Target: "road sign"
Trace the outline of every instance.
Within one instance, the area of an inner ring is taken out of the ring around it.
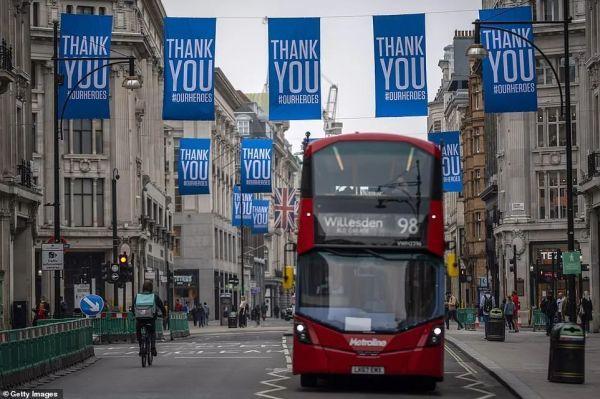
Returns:
[[[64,266],[64,245],[61,243],[57,244],[42,244],[42,270],[46,271],[50,271],[63,270]]]
[[[81,300],[79,305],[82,313],[90,317],[94,317],[101,312],[104,307],[104,301],[101,296],[95,295],[85,295]]]
[[[581,254],[578,250],[573,252],[563,252],[562,255],[563,270],[563,274],[568,275],[566,274],[574,275],[581,274]]]
[[[74,302],[75,308],[80,308],[80,303],[82,299],[86,296],[90,294],[90,285],[88,284],[75,284],[73,285],[74,293]]]

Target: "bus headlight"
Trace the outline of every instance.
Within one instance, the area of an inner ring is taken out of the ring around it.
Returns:
[[[440,344],[443,340],[443,326],[435,326],[431,331],[428,338],[426,346],[436,346]]]
[[[294,331],[296,336],[300,342],[309,344],[311,341],[308,332],[307,327],[302,323],[300,322],[296,322],[294,327]]]

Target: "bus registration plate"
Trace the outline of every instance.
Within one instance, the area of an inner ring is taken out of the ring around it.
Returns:
[[[351,373],[354,374],[360,374],[377,375],[381,375],[385,374],[385,370],[384,367],[362,366],[352,366]]]

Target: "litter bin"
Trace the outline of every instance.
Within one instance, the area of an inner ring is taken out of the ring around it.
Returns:
[[[228,320],[228,328],[237,328],[238,326],[237,317],[237,313],[233,311],[229,313]]]
[[[581,327],[572,323],[561,323],[554,326],[551,332],[550,352],[549,356],[548,375],[548,380],[552,382],[571,383],[583,384],[585,377],[585,335]]]
[[[489,315],[489,319],[487,323],[485,323],[485,338],[490,341],[505,341],[505,322],[503,312],[500,308],[495,308],[490,311]]]

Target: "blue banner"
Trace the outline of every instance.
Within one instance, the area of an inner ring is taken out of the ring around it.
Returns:
[[[269,120],[294,120],[321,119],[320,54],[320,18],[269,18],[268,23],[269,49]]]
[[[530,6],[525,7],[503,8],[480,10],[481,30],[481,43],[490,53],[483,63],[484,97],[484,105],[486,113],[524,112],[537,111],[536,61],[534,48],[522,38],[524,37],[533,42],[534,38],[532,26],[520,24],[510,25],[502,25],[500,28],[514,32],[522,37],[496,29],[492,26],[486,26],[484,21],[528,21],[532,19],[532,10]]]
[[[252,206],[253,194],[248,193],[240,194],[240,186],[235,184],[232,196],[232,225],[237,227],[241,226],[240,212],[242,209],[243,215],[243,222],[244,226],[252,226]]]
[[[427,116],[427,111],[426,43],[425,28],[425,14],[420,14],[406,15],[373,16],[376,113],[376,117]]]
[[[261,200],[253,199],[252,202],[252,234],[261,234],[268,233],[269,209],[269,200]]]
[[[271,166],[272,150],[273,144],[271,139],[242,139],[241,152],[241,180],[242,192],[247,193],[271,193]]]
[[[164,21],[165,30],[164,49],[164,79],[163,120],[214,120],[214,72],[215,34],[216,20],[212,18],[169,18]]]
[[[210,164],[210,139],[181,138],[180,141],[178,173],[178,189],[180,195],[210,194],[209,166]]]
[[[462,192],[463,187],[462,180],[460,137],[460,132],[456,131],[447,132],[429,133],[428,138],[429,141],[441,146],[442,156],[442,165],[443,187],[443,192]]]
[[[107,66],[109,62],[112,31],[112,16],[103,16],[75,14],[61,14],[61,32],[59,46],[59,57],[64,59],[69,58],[75,59],[59,61],[59,73],[63,78],[63,82],[59,87],[57,117],[65,119],[110,119],[109,99],[110,95],[110,76],[111,68]],[[76,58],[93,58],[95,59],[77,61]]]

